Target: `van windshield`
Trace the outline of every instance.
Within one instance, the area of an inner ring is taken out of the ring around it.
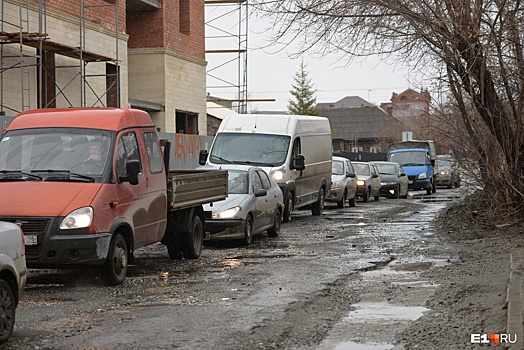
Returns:
[[[106,130],[70,128],[46,128],[44,129],[33,129],[15,130],[6,132],[0,141],[0,181],[7,181],[11,179],[32,180],[39,179],[43,181],[95,181],[100,179],[108,163],[112,133]]]
[[[242,163],[255,164],[261,166],[277,166],[281,165],[285,162],[290,142],[291,136],[281,135],[233,133],[220,133],[215,136],[213,148],[210,154],[210,161],[217,164],[234,163]]]
[[[420,151],[403,151],[401,152],[395,152],[390,154],[390,161],[395,162],[401,165],[424,165],[428,164],[428,160],[426,152]]]

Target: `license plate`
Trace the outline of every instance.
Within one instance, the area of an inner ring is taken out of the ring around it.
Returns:
[[[38,243],[38,236],[36,235],[24,235],[25,245],[37,245]]]
[[[411,180],[410,179],[408,183],[410,184],[413,184],[413,181]]]

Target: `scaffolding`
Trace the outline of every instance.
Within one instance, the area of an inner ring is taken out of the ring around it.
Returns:
[[[215,94],[210,91],[223,91],[227,93],[233,90],[236,94],[235,98],[222,99],[213,98],[213,101],[230,107],[233,103],[237,103],[237,113],[247,113],[248,94],[247,85],[248,23],[248,0],[205,0],[206,10],[206,49],[206,56],[208,60],[207,79],[208,83],[207,88],[209,94]]]
[[[18,17],[6,13],[6,7],[8,3],[16,7],[16,1],[1,0],[0,29],[0,115],[6,115],[6,110],[10,113],[18,113],[31,108],[45,108],[56,107],[56,101],[59,96],[71,107],[83,107],[106,106],[110,104],[114,107],[120,107],[120,90],[118,2],[93,5],[89,5],[83,0],[79,4],[79,46],[76,47],[52,40],[47,31],[47,0],[39,0],[35,1],[23,0],[18,0]],[[115,57],[109,57],[86,50],[87,17],[87,11],[99,7],[112,7],[115,15]],[[6,74],[13,70],[19,70],[19,80],[18,84],[11,84],[9,88],[19,85],[20,89],[20,105],[7,105],[6,100]],[[63,68],[75,69],[76,73],[69,81],[60,85],[56,78],[55,72]],[[80,105],[75,105],[67,95],[69,86],[77,80],[81,83],[78,89],[81,95],[76,97]],[[88,74],[87,65],[92,63],[105,63],[105,74]],[[59,65],[55,63],[55,54],[74,59],[77,63],[70,65]],[[105,91],[101,92],[92,87],[92,78],[105,79]],[[88,94],[94,103],[88,106]],[[36,102],[36,106],[31,105],[32,99]],[[36,88],[36,93],[30,90]],[[106,103],[102,100],[106,97]]]

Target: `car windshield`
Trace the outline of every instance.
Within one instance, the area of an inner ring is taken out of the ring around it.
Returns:
[[[70,180],[79,181],[90,179],[101,175],[109,158],[109,147],[111,139],[111,132],[104,130],[69,128],[48,128],[44,129],[33,129],[15,130],[6,132],[0,141],[0,180],[6,181],[17,176],[21,179],[25,177],[29,180],[62,181]]]
[[[248,174],[244,171],[228,170],[228,194],[248,194]]]
[[[437,159],[437,168],[440,169],[451,169],[452,167],[452,165],[450,161],[449,160]]]
[[[281,165],[285,162],[289,146],[290,140],[290,136],[263,134],[231,133],[220,133],[216,135],[213,147],[210,154],[210,162],[221,164],[228,163],[238,163],[255,164],[261,166],[276,166]]]
[[[385,175],[395,175],[396,173],[396,169],[395,165],[391,164],[376,164],[380,174]]]
[[[403,165],[427,165],[427,160],[426,153],[422,151],[409,151],[405,152],[399,152],[391,153],[390,157],[390,161]]]
[[[370,168],[368,164],[353,163],[354,168],[357,175],[370,176]]]
[[[332,174],[335,175],[342,175],[344,174],[344,170],[343,162],[334,160],[332,162]]]

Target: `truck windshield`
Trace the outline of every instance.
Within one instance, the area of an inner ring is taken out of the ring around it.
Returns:
[[[395,162],[401,165],[424,165],[428,164],[427,160],[427,156],[425,152],[421,151],[408,151],[404,152],[395,152],[390,154],[390,161]]]
[[[94,178],[101,176],[108,160],[111,141],[111,132],[104,130],[69,128],[48,128],[44,129],[33,129],[15,130],[6,132],[0,141],[0,177],[14,177],[17,173],[22,178],[29,180],[41,179],[43,181],[94,181]]]
[[[213,147],[210,154],[210,162],[221,164],[228,163],[242,163],[253,164],[261,166],[276,166],[281,165],[285,162],[290,142],[290,136],[281,135],[236,133],[220,133],[216,135]]]

